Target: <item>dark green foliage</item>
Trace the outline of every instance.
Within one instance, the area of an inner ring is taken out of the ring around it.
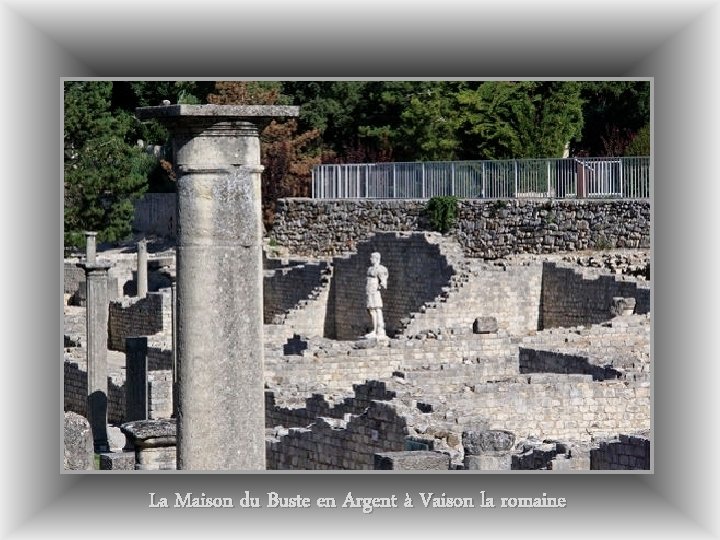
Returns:
[[[649,156],[651,151],[650,132],[650,125],[646,125],[641,128],[630,142],[625,150],[625,155],[629,157],[634,156]]]
[[[448,232],[457,219],[458,203],[458,198],[454,196],[437,196],[429,199],[425,209],[428,218],[431,226],[435,231],[443,233]]]
[[[65,82],[64,167],[64,224],[66,245],[81,246],[84,241],[84,230],[98,231],[99,242],[114,242],[124,239],[130,234],[133,214],[133,201],[147,189],[147,175],[155,162],[133,143],[140,126],[129,111],[119,111],[113,114],[110,110],[110,98],[112,91],[112,82],[99,81]]]
[[[625,156],[627,146],[643,126],[650,125],[650,83],[646,81],[587,81],[582,83],[582,97],[585,104],[583,109],[584,121],[584,128],[581,136],[575,145],[575,153],[590,156]]]

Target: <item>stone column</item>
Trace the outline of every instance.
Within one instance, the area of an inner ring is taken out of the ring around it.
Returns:
[[[85,271],[86,283],[87,373],[88,389],[88,420],[92,429],[95,451],[99,453],[109,451],[107,428],[108,389],[107,380],[108,298],[108,270],[112,265],[110,261],[96,260],[95,233],[86,233],[86,261],[79,264]]]
[[[94,264],[96,259],[96,237],[97,233],[95,232],[85,231],[86,241],[86,262],[90,264]]]
[[[169,128],[173,139],[174,162],[178,172],[177,235],[177,321],[178,421],[177,464],[179,469],[200,470],[259,470],[265,468],[263,361],[261,174],[259,130],[254,123],[269,121],[272,116],[298,116],[298,107],[260,106],[172,105],[137,109],[139,118],[157,118]]]
[[[144,420],[148,419],[148,384],[147,361],[147,337],[126,337],[125,342],[126,368],[126,421]]]
[[[137,243],[137,263],[136,280],[137,298],[145,298],[148,291],[148,269],[147,246],[147,240],[143,240]]]

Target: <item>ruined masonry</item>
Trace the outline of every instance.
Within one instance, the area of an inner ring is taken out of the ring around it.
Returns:
[[[355,246],[354,251],[333,257],[302,257],[276,246],[265,245],[263,260],[263,352],[265,468],[269,469],[502,470],[633,470],[651,468],[650,262],[648,250],[636,249],[534,255],[516,254],[491,260],[471,257],[454,237],[425,232],[377,232]],[[172,393],[173,380],[171,282],[153,278],[153,272],[171,275],[175,266],[172,247],[151,245],[148,258],[150,287],[146,299],[122,298],[110,302],[109,330],[122,329],[122,334],[109,341],[109,422],[125,424],[132,404],[126,404],[125,339],[145,335],[148,343],[131,349],[135,366],[139,349],[147,356],[147,416],[162,423],[149,425],[140,420],[122,426],[134,448],[136,469],[174,468],[177,436]],[[361,338],[371,330],[364,287],[369,255],[378,251],[389,273],[388,286],[382,293],[388,340],[375,342]],[[79,359],[86,344],[80,308],[66,306],[66,409],[83,414],[72,386],[84,367]],[[122,267],[123,252],[102,254]],[[238,260],[226,271],[241,275],[244,265]],[[141,302],[156,302],[153,309],[137,310]],[[200,446],[213,445],[213,438],[198,439]]]

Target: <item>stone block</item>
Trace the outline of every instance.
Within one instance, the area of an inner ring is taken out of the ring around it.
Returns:
[[[108,426],[108,440],[110,451],[113,453],[122,452],[126,445],[126,437],[118,427]]]
[[[473,324],[473,333],[478,334],[486,334],[497,333],[498,330],[498,326],[496,317],[488,316],[476,318]]]
[[[449,470],[450,464],[450,456],[444,453],[429,451],[402,451],[400,452],[392,452],[378,453],[374,455],[374,470]]]
[[[487,430],[483,431],[464,431],[462,435],[462,442],[466,455],[476,455],[494,452],[502,452],[509,451],[515,443],[515,438],[514,434],[508,431],[500,430]]]
[[[631,297],[613,297],[610,308],[610,314],[613,316],[631,315],[634,313],[636,302],[635,298]]]
[[[104,453],[100,454],[100,470],[135,470],[135,452],[111,452],[109,453]]]
[[[122,425],[121,429],[128,437],[134,446],[143,448],[152,447],[175,446],[177,439],[176,419],[163,419],[161,420],[144,420],[129,422]]]
[[[89,422],[83,417],[73,412],[65,412],[64,417],[64,470],[94,470],[94,455],[93,438]]]
[[[512,466],[512,454],[508,453],[496,453],[498,454],[470,455],[465,455],[463,464],[466,470],[511,470]]]

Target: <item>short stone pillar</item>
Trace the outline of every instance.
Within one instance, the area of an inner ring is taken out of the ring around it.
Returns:
[[[85,256],[86,263],[94,264],[96,260],[96,240],[97,232],[87,231],[85,232],[86,240],[86,258]]]
[[[176,445],[177,439],[176,435],[177,429],[175,419],[161,420],[144,420],[125,423],[120,428],[124,432],[135,449],[135,470],[176,470]]]
[[[462,435],[462,440],[464,451],[464,469],[469,470],[510,470],[512,466],[512,456],[511,451],[515,441],[515,437],[513,433],[501,430],[485,430],[483,431],[465,431]]]
[[[137,243],[137,259],[136,282],[136,292],[138,298],[145,298],[148,291],[148,266],[147,243],[146,239]]]
[[[108,261],[96,259],[95,233],[87,233],[86,260],[78,265],[85,270],[86,282],[86,304],[87,354],[88,407],[87,412],[93,435],[95,452],[108,452],[107,419],[108,395],[107,364],[108,312],[108,271],[112,264]]]
[[[130,421],[143,420],[148,419],[148,385],[147,362],[147,337],[127,337],[125,341],[126,371],[126,420]]]
[[[177,169],[177,284],[178,468],[193,470],[259,470],[265,468],[265,434],[263,372],[262,244],[260,143],[256,123],[265,122],[276,116],[298,116],[299,107],[273,106],[166,105],[136,109],[139,118],[156,118],[168,128],[172,136],[173,160]]]

